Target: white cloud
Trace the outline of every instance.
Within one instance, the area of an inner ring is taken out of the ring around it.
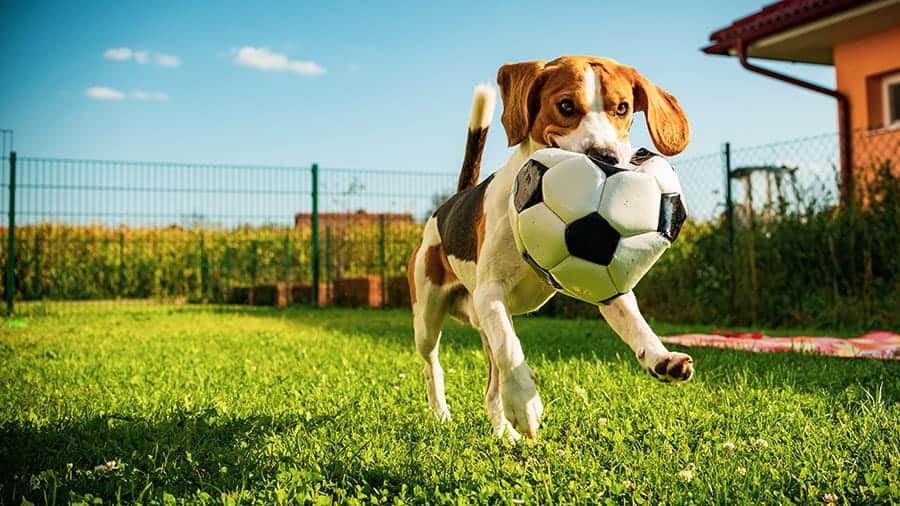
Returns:
[[[132,56],[132,52],[130,48],[126,47],[121,47],[117,48],[111,48],[104,51],[103,56],[105,59],[121,61],[126,60],[130,60]]]
[[[169,100],[169,95],[163,92],[155,91],[149,91],[138,89],[133,90],[127,94],[117,89],[104,86],[92,86],[87,89],[85,93],[88,97],[95,100],[112,101],[122,101],[126,99],[139,101],[152,102],[165,102]]]
[[[130,92],[129,97],[135,100],[144,101],[149,101],[164,102],[169,100],[168,94],[162,92],[152,91],[148,91],[137,89]]]
[[[150,63],[154,63],[160,66],[167,67],[179,67],[182,63],[178,56],[166,53],[147,50],[135,50],[128,47],[119,47],[117,48],[110,48],[104,51],[103,56],[105,59],[119,61],[134,61],[141,65]]]
[[[238,65],[249,66],[263,71],[284,72],[291,72],[306,76],[318,76],[326,73],[326,69],[315,62],[310,60],[291,60],[284,54],[272,52],[268,47],[262,47],[244,46],[234,51],[234,55],[233,62]]]
[[[95,100],[116,101],[122,101],[125,97],[124,93],[116,89],[103,86],[91,86],[86,91],[86,95],[90,98]]]
[[[161,66],[168,67],[177,67],[181,65],[180,58],[174,55],[172,55],[165,53],[159,52],[154,54],[156,63]]]

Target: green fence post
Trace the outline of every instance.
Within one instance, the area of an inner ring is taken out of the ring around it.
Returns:
[[[332,232],[331,227],[326,227],[325,232],[324,269],[325,275],[324,279],[327,286],[333,280],[332,272],[333,263],[332,260]]]
[[[120,298],[124,296],[125,276],[125,264],[124,241],[125,243],[124,231],[120,231],[119,236],[119,280],[118,295]]]
[[[285,235],[283,241],[284,254],[283,265],[283,277],[285,285],[285,293],[289,303],[290,302],[291,290],[291,272],[292,262],[291,251],[290,230]]]
[[[36,225],[34,228],[34,248],[33,257],[32,290],[32,299],[41,299],[41,284],[40,279],[41,275],[40,266],[40,230]]]
[[[8,222],[8,246],[6,272],[6,294],[7,314],[12,316],[14,308],[14,281],[15,259],[15,216],[16,162],[16,151],[11,151],[9,155],[9,167],[10,171],[9,182],[9,199]]]
[[[385,214],[381,212],[380,217],[379,246],[379,266],[381,282],[381,303],[382,307],[385,307],[387,302],[386,297],[387,293],[386,262],[386,244],[385,221]]]
[[[319,300],[319,250],[318,223],[319,219],[318,212],[318,165],[314,163],[311,167],[312,188],[311,191],[312,205],[311,220],[311,246],[312,250],[311,254],[312,284],[312,305],[317,308]]]
[[[731,280],[730,287],[730,295],[731,313],[734,314],[736,299],[736,277],[735,250],[734,246],[735,236],[735,231],[733,211],[732,184],[732,178],[731,155],[730,142],[725,142],[723,153],[724,180],[725,190],[725,199],[729,258],[731,263],[730,276]]]
[[[200,235],[200,242],[199,246],[200,250],[200,263],[201,285],[201,299],[208,300],[209,286],[209,263],[207,253],[205,247],[205,235],[201,230]]]
[[[257,239],[252,239],[250,245],[250,264],[251,284],[251,288],[255,288],[257,283],[258,257],[257,259],[258,243]]]
[[[248,302],[251,306],[255,304],[255,296],[257,280],[258,261],[257,256],[258,245],[256,239],[252,239],[250,246],[250,265],[251,283],[248,292]]]
[[[224,261],[225,265],[225,291],[224,298],[226,302],[231,303],[233,302],[232,291],[232,262],[233,250],[229,245],[225,251],[225,257]]]

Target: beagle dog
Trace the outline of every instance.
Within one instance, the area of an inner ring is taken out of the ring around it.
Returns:
[[[425,363],[424,372],[428,403],[433,416],[440,421],[450,420],[438,350],[443,322],[448,315],[469,324],[480,332],[488,370],[485,404],[496,437],[517,441],[523,434],[535,439],[543,409],[532,369],[528,365],[510,316],[536,311],[557,292],[532,270],[515,248],[507,208],[516,173],[533,152],[550,146],[581,153],[613,165],[625,165],[633,156],[629,135],[634,113],[643,111],[653,144],[663,155],[674,155],[686,149],[690,135],[688,120],[677,99],[645,78],[634,69],[607,58],[568,56],[551,61],[531,61],[501,66],[497,78],[503,104],[502,122],[513,154],[503,167],[479,184],[480,161],[495,102],[494,88],[486,83],[476,87],[470,119],[465,156],[456,194],[442,204],[426,222],[421,243],[411,255],[408,270],[416,348]],[[634,294],[630,292],[599,306],[600,313],[613,330],[630,346],[641,366],[662,381],[689,381],[694,370],[690,355],[668,351],[641,315]]]

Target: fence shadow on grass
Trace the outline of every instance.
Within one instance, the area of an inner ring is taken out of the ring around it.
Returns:
[[[863,359],[846,359],[795,353],[755,353],[707,348],[687,348],[672,346],[671,350],[687,352],[694,357],[697,367],[696,380],[714,388],[730,387],[739,375],[748,388],[781,388],[813,393],[826,391],[834,397],[851,389],[860,389],[873,395],[883,385],[889,385],[900,373],[900,362]],[[608,363],[629,362],[637,371],[638,367],[631,351],[612,331],[598,315],[596,319],[564,320],[530,316],[516,317],[515,323],[526,354],[533,366],[539,366],[540,361],[569,360],[593,360]],[[367,313],[365,318],[348,318],[345,310],[318,310],[299,309],[290,311],[281,317],[296,318],[336,332],[362,336],[373,341],[394,347],[401,352],[414,352],[412,322],[408,312],[397,310]],[[472,328],[447,320],[441,342],[442,349],[464,349],[481,350],[480,337]],[[881,394],[886,402],[900,402],[900,391],[886,387]]]
[[[199,413],[178,412],[161,421],[154,422],[137,418],[112,415],[68,422],[41,428],[10,422],[0,428],[2,467],[6,469],[1,496],[7,504],[19,503],[24,496],[34,502],[54,496],[65,502],[71,492],[79,496],[88,493],[108,500],[145,501],[150,498],[142,491],[150,484],[157,489],[146,494],[157,498],[163,490],[178,495],[189,495],[194,489],[214,487],[225,492],[246,486],[247,474],[256,470],[245,462],[246,446],[256,444],[264,433],[286,429],[290,422],[264,417],[225,420],[213,410]],[[95,471],[95,467],[113,460],[119,463],[120,469],[107,472]]]
[[[256,501],[271,500],[257,496],[263,489],[271,493],[276,486],[291,492],[310,492],[337,500],[342,494],[355,495],[359,490],[370,492],[373,487],[394,492],[417,485],[430,489],[452,490],[464,484],[447,477],[423,476],[415,465],[389,467],[359,456],[373,441],[357,430],[359,421],[347,411],[355,404],[351,399],[345,406],[303,416],[265,416],[231,417],[211,408],[198,412],[178,411],[159,421],[113,415],[93,417],[83,421],[68,421],[44,427],[8,422],[0,429],[0,504],[19,504],[25,498],[32,502],[68,502],[74,499],[100,498],[110,502],[165,502],[164,493],[189,500],[201,491],[218,501],[220,493],[231,495],[251,490]],[[431,429],[417,417],[391,429],[405,433],[404,440],[393,440],[392,445],[409,445],[409,452],[428,450],[414,449]],[[95,470],[113,459],[117,464],[116,470]]]

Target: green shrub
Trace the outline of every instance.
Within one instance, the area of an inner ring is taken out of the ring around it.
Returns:
[[[853,206],[843,209],[821,205],[821,200],[807,194],[797,207],[782,206],[776,213],[757,219],[736,220],[734,252],[729,249],[727,222],[724,218],[713,223],[687,226],[678,241],[641,283],[637,290],[643,309],[658,318],[675,321],[690,321],[722,325],[798,325],[816,327],[896,327],[900,322],[900,277],[900,179],[892,174],[889,162],[878,168],[874,181],[858,195]]]

